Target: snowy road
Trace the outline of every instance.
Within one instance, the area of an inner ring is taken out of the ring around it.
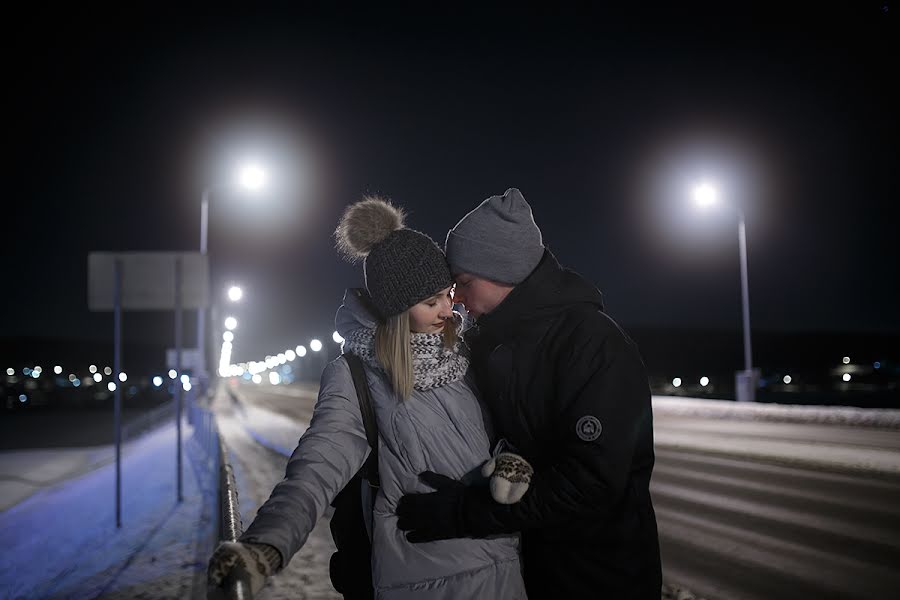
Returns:
[[[244,387],[240,395],[247,404],[240,409],[222,393],[217,400],[216,410],[221,433],[229,452],[229,460],[234,470],[238,488],[241,518],[245,526],[252,522],[258,508],[268,497],[275,484],[283,479],[287,457],[276,451],[262,446],[260,440],[276,447],[293,448],[306,426],[315,400],[315,394],[298,403],[297,397],[285,396],[282,388],[267,392],[265,388]],[[341,596],[332,588],[328,573],[328,562],[335,549],[329,532],[329,519],[325,516],[316,526],[305,545],[292,559],[287,568],[277,576],[271,578],[256,600],[340,600]]]
[[[710,599],[849,598],[900,597],[900,467],[900,415],[895,411],[874,412],[837,408],[792,410],[783,406],[741,406],[731,402],[700,401],[696,406],[686,399],[653,398],[658,460],[651,488],[657,510],[666,582]],[[311,417],[316,391],[315,386],[241,386],[242,404],[220,401],[217,411],[238,481],[242,516],[246,525],[283,473],[286,459]],[[333,547],[325,518],[285,572],[271,581],[262,599],[339,598],[329,585],[327,564]]]
[[[665,577],[704,597],[729,599],[872,598],[900,596],[900,481],[900,436],[896,430],[813,423],[793,423],[656,415],[657,461],[651,488],[657,515]]]

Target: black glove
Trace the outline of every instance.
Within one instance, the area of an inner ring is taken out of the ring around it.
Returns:
[[[465,536],[464,528],[463,509],[467,487],[459,481],[427,470],[419,475],[421,480],[438,491],[422,494],[407,494],[401,497],[397,505],[398,528],[407,532],[406,537],[409,542],[417,543],[456,538]]]

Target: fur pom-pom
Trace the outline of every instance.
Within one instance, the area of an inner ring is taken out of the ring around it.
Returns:
[[[354,262],[366,256],[376,244],[384,240],[390,233],[404,227],[405,212],[379,196],[365,196],[363,200],[349,206],[344,212],[334,233],[337,249],[349,262]]]

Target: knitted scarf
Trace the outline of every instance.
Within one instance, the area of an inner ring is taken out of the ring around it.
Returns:
[[[443,333],[411,333],[410,346],[412,355],[413,387],[417,390],[429,390],[462,379],[469,365],[469,359],[460,353],[459,342],[451,349],[444,348]],[[384,371],[376,359],[374,345],[375,329],[360,328],[348,333],[342,347],[359,356],[361,360],[372,367]]]

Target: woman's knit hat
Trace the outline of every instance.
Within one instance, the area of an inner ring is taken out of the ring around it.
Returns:
[[[366,196],[363,200],[349,206],[345,211],[334,233],[338,249],[351,263],[363,258],[365,284],[374,305],[383,320],[401,313],[421,301],[452,285],[453,281],[444,253],[428,235],[404,227],[405,213],[382,198],[375,196]]]

